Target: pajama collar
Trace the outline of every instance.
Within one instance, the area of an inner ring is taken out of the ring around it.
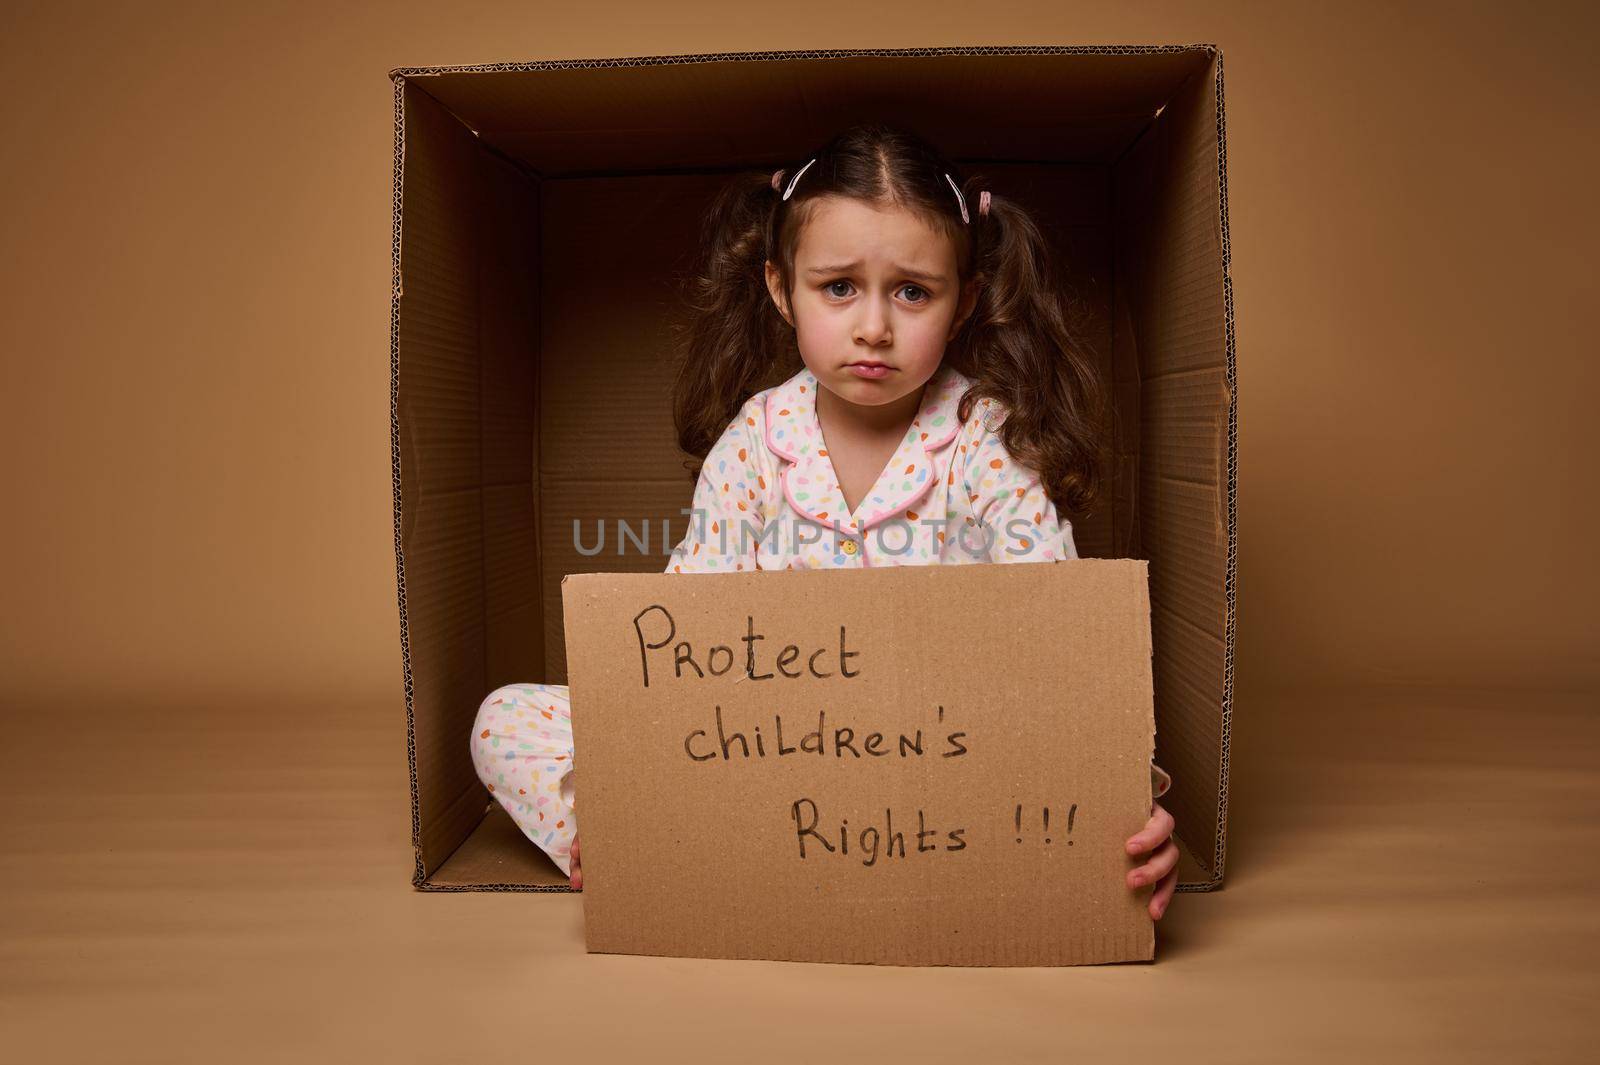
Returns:
[[[767,448],[787,461],[780,472],[784,495],[795,512],[845,532],[860,532],[915,505],[932,489],[935,479],[934,454],[954,441],[960,429],[956,408],[963,393],[972,385],[970,380],[954,368],[944,364],[926,384],[918,414],[867,497],[861,501],[856,518],[850,516],[830,458],[826,454],[815,408],[818,383],[808,367],[773,389],[766,400],[765,429]]]

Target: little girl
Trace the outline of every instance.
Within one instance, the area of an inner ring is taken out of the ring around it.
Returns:
[[[702,458],[688,530],[665,568],[671,573],[997,562],[1049,562],[1078,558],[1064,507],[1079,511],[1095,497],[1102,385],[1070,335],[1040,230],[1021,206],[982,190],[969,205],[969,183],[929,145],[905,131],[873,125],[845,130],[794,171],[741,177],[725,188],[710,209],[702,264],[689,291],[692,316],[673,398],[682,449]],[[568,689],[560,685],[514,683],[485,698],[472,731],[471,752],[479,777],[527,835],[581,888]],[[1152,817],[1126,844],[1127,854],[1154,853],[1126,877],[1130,889],[1157,883],[1148,903],[1152,918],[1161,918],[1175,889],[1177,855],[1171,814],[1152,801]],[[1152,797],[1167,792],[1172,779],[1152,763]]]

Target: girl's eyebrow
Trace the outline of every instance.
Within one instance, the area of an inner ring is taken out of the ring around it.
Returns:
[[[891,267],[899,275],[930,283],[942,283],[947,279],[941,274],[932,274],[899,266]],[[823,275],[847,272],[859,268],[861,264],[857,261],[843,264],[809,268],[806,273],[810,275]]]

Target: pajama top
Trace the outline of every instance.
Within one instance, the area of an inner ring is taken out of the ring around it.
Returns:
[[[708,453],[697,484],[687,530],[665,570],[679,573],[1003,562],[1040,562],[1078,558],[1069,522],[1058,513],[1036,472],[1012,459],[997,433],[1003,409],[988,398],[977,401],[965,422],[957,418],[957,405],[972,380],[946,364],[926,383],[918,413],[874,485],[853,512],[846,506],[815,411],[818,381],[807,367],[781,384],[753,395]]]

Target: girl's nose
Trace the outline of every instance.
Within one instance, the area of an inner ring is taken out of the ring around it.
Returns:
[[[885,309],[875,302],[868,301],[864,306],[862,315],[858,320],[854,336],[857,341],[876,346],[884,344],[891,339],[889,317]]]

